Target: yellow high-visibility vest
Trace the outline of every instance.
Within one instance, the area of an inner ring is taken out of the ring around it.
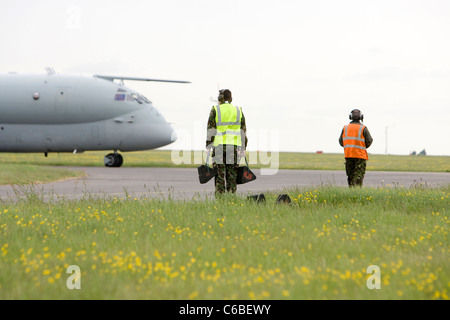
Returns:
[[[215,147],[222,144],[231,145],[242,146],[241,129],[242,110],[241,108],[228,103],[224,103],[214,107],[216,111],[216,133],[213,145]]]

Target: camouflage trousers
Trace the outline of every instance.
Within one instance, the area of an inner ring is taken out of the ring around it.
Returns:
[[[236,193],[237,189],[237,184],[236,182],[239,162],[238,151],[238,146],[228,145],[222,146],[215,147],[213,153],[213,168],[217,168],[217,174],[215,177],[215,194],[218,195],[226,193],[224,192]]]
[[[346,169],[347,179],[349,187],[356,187],[354,186],[362,187],[363,183],[363,181],[366,169],[366,160],[364,159],[352,158],[346,158],[345,167]]]

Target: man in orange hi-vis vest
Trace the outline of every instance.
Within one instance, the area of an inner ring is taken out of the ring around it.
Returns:
[[[368,159],[367,148],[369,148],[373,141],[371,136],[367,127],[361,123],[363,120],[364,116],[359,109],[355,109],[350,112],[349,119],[352,121],[347,125],[345,125],[341,133],[339,140],[340,145],[344,147],[345,165],[348,183],[349,187],[362,186],[366,168],[366,162]]]

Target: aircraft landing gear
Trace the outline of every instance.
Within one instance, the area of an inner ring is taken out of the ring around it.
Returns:
[[[115,153],[111,153],[105,156],[104,159],[104,163],[106,167],[121,167],[123,163],[123,159],[122,155],[121,155],[116,152]]]

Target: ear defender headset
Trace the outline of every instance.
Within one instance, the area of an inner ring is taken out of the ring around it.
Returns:
[[[228,101],[230,104],[232,100],[231,93],[228,89],[222,89],[220,90],[219,91],[218,100],[221,101]],[[225,98],[225,94],[230,97]]]
[[[218,100],[220,101],[224,101],[224,91],[226,90],[222,89],[220,90],[219,91]]]
[[[358,120],[363,121],[364,117],[364,116],[360,110],[358,109],[354,109],[350,112],[349,117],[349,119],[352,120]],[[358,112],[360,116],[360,118],[358,119],[354,119],[353,115],[354,111],[355,113]]]

